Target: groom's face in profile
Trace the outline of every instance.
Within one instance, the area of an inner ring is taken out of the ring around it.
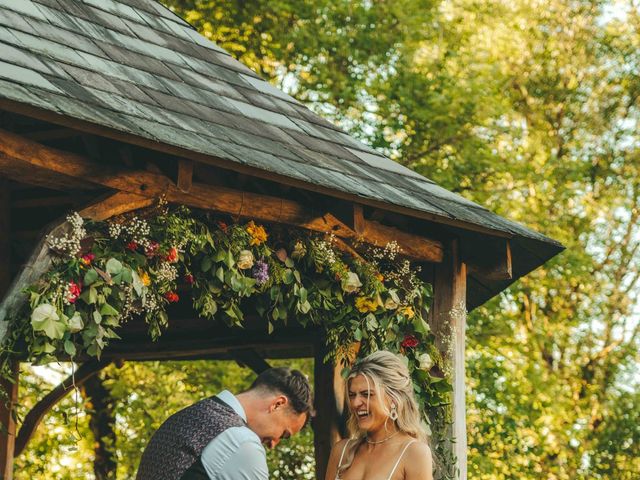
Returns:
[[[307,413],[299,414],[292,409],[286,396],[280,395],[271,402],[266,412],[263,412],[255,417],[253,422],[249,426],[260,438],[263,445],[267,448],[274,448],[282,439],[286,439],[296,434],[302,429],[305,424],[307,417]]]

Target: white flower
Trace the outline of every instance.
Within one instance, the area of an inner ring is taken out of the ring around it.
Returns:
[[[242,250],[239,255],[237,263],[239,269],[247,269],[251,268],[254,264],[254,257],[252,252],[248,250]]]
[[[433,367],[434,363],[432,359],[428,353],[422,353],[418,358],[419,368],[422,370],[428,371]]]
[[[352,293],[358,290],[358,289],[363,286],[357,274],[353,272],[349,272],[346,278],[342,279],[341,284],[342,290],[347,293]]]
[[[70,333],[76,333],[82,330],[84,327],[83,321],[81,316],[79,312],[75,312],[71,318],[69,319],[68,324]]]
[[[390,310],[394,310],[398,308],[399,304],[398,302],[394,301],[394,299],[393,298],[389,298],[385,301],[384,305],[385,309]]]

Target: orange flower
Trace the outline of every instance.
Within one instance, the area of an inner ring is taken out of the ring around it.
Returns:
[[[172,263],[176,263],[178,260],[178,252],[176,248],[175,247],[171,247],[168,252],[168,253],[165,258],[166,258],[167,262]]]
[[[252,221],[247,224],[246,230],[251,237],[250,245],[255,246],[259,245],[265,242],[268,236],[263,226],[257,225]]]
[[[377,272],[379,273],[376,273],[376,277],[379,282],[383,282],[384,281],[384,277],[381,273]]]

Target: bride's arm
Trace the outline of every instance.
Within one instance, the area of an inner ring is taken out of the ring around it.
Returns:
[[[325,478],[325,480],[335,480],[337,472],[338,464],[341,453],[347,440],[346,439],[338,442],[332,448],[328,462]]]
[[[404,474],[405,472],[404,480],[433,480],[432,459],[431,451],[428,445],[422,442],[415,442],[409,446],[406,453],[406,457],[404,461]]]

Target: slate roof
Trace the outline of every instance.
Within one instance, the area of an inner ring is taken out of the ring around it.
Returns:
[[[430,180],[391,160],[356,140],[265,81],[163,6],[151,0],[0,0],[0,97],[137,136],[254,168],[357,197],[486,228],[543,244],[549,249],[538,264],[561,250],[560,244],[532,230],[494,214],[486,209],[442,188]]]

